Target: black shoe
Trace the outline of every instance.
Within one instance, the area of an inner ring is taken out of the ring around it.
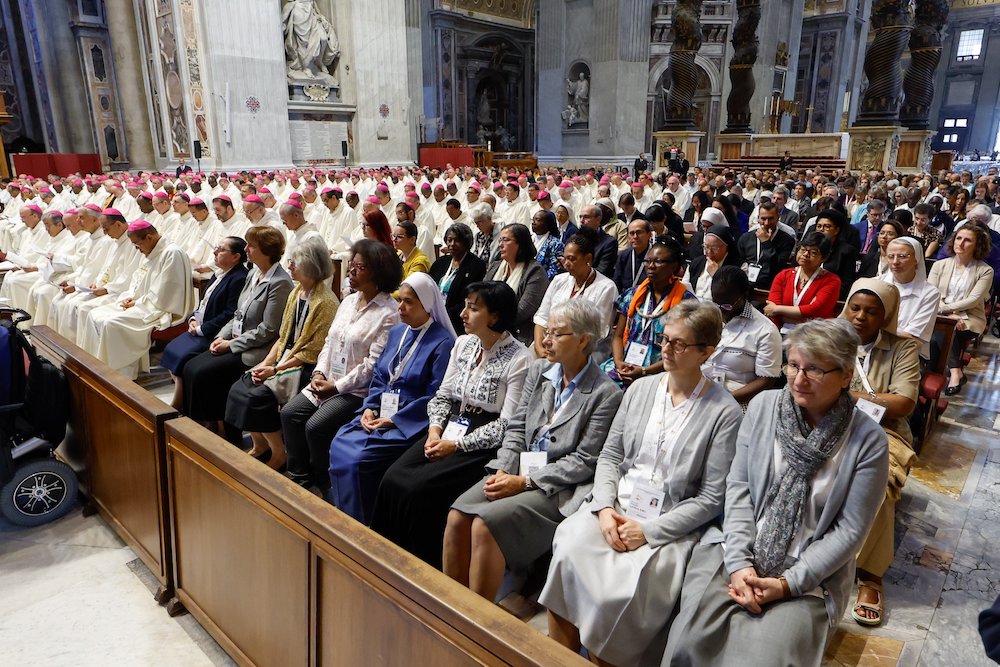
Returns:
[[[959,382],[959,384],[954,386],[950,386],[945,389],[944,392],[947,396],[953,396],[958,394],[963,386],[967,383],[967,378],[964,374]]]
[[[270,449],[258,455],[250,455],[254,458],[263,463],[267,463],[270,459],[272,455],[272,453]]]

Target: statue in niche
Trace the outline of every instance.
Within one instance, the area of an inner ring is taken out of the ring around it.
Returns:
[[[513,150],[515,138],[504,126],[500,126],[496,132],[498,142],[503,150],[508,152]]]
[[[340,54],[339,43],[331,22],[317,10],[314,0],[290,0],[283,6],[282,19],[285,38],[285,50],[289,81],[294,82],[306,81],[319,83],[331,87],[338,87],[337,81],[331,73]]]
[[[584,71],[580,71],[577,80],[567,79],[567,92],[571,99],[571,105],[574,109],[576,113],[576,122],[587,122],[589,118],[589,93],[590,83]]]
[[[561,112],[561,116],[564,122],[565,128],[570,128],[578,121],[576,109],[571,103]]]
[[[480,125],[489,125],[492,123],[491,106],[486,91],[484,90],[479,99],[477,114],[477,119]]]
[[[483,125],[479,125],[476,134],[477,144],[482,145],[486,145],[489,138],[491,136]]]

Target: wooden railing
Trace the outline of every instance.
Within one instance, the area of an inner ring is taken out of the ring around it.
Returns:
[[[584,660],[304,490],[189,419],[181,417],[156,398],[46,327],[33,327],[31,336],[39,352],[62,367],[69,381],[73,403],[70,438],[59,452],[79,465],[92,504],[160,579],[159,600],[175,595],[166,608],[171,615],[186,608],[240,665],[386,665],[409,664],[458,665],[586,665]]]
[[[162,602],[172,595],[171,549],[168,537],[169,519],[167,515],[164,422],[177,416],[177,412],[128,379],[47,327],[31,327],[32,342],[41,354],[63,369],[68,381],[72,404],[69,436],[60,453],[78,472],[90,504],[86,511],[96,510],[143,561],[160,583],[156,598]]]

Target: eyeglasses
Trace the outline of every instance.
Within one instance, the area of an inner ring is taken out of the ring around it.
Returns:
[[[909,259],[913,257],[913,254],[903,253],[898,254],[889,254],[885,256],[888,261],[893,261],[897,260],[904,261]]]
[[[402,240],[408,237],[404,234],[392,234],[391,237],[392,240]]]
[[[657,341],[661,348],[665,350],[669,347],[676,353],[681,354],[685,352],[690,347],[705,347],[707,343],[688,343],[680,339],[670,339],[662,334],[657,337]]]
[[[516,240],[512,238],[507,238],[502,237],[498,238],[498,243],[501,244],[516,243]]]
[[[724,246],[708,244],[703,244],[702,248],[706,251],[720,251],[726,248]]]
[[[557,339],[563,337],[575,335],[571,332],[557,332],[546,329],[543,334],[543,339],[550,339],[548,338]]]
[[[828,370],[821,369],[812,365],[804,368],[793,362],[789,362],[782,366],[782,370],[786,377],[790,380],[794,379],[801,370],[804,373],[807,380],[814,382],[822,381],[827,374],[840,370],[835,368]]]
[[[367,270],[367,266],[365,264],[353,263],[349,263],[349,272],[361,272]]]
[[[743,306],[741,304],[745,303],[745,299],[741,299],[731,304],[727,303],[723,303],[715,302],[719,309],[727,313],[739,309],[741,310]]]
[[[817,257],[821,256],[821,252],[817,249],[805,248],[801,248],[797,251],[799,255],[802,255],[808,257]]]

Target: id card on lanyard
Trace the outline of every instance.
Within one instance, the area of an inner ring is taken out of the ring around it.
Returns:
[[[856,371],[863,384],[865,390],[871,398],[871,401],[860,397],[856,402],[856,407],[869,416],[878,423],[881,423],[887,409],[886,407],[876,403],[877,398],[877,394],[874,390],[866,374],[870,354],[865,356],[865,362],[863,365],[860,359],[856,359]]]
[[[625,363],[635,366],[645,367],[649,352],[650,344],[644,344],[633,341],[628,344],[625,359]],[[653,296],[651,288],[647,294],[645,320],[640,332],[640,339],[648,340],[648,333],[651,329],[655,334],[655,319],[653,315],[659,307],[668,297],[669,293],[665,294],[663,298],[657,304],[653,305],[652,300]]]
[[[759,238],[755,238],[756,244],[756,253],[755,262],[747,264],[747,272],[748,280],[752,283],[756,283],[760,275],[762,267],[760,263],[760,259],[761,251]]]
[[[795,277],[795,281],[793,285],[793,303],[796,307],[800,306],[802,299],[814,280],[819,273],[821,269],[818,269],[809,279],[805,284],[800,291],[798,287],[801,276],[801,267],[796,269]]]

